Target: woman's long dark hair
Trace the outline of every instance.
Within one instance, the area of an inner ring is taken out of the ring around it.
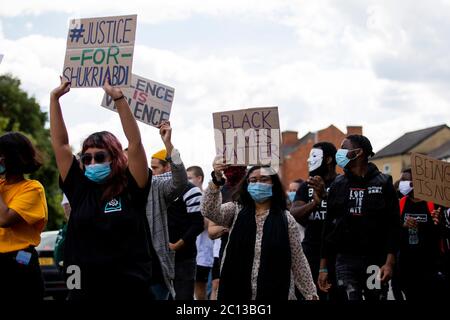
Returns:
[[[237,189],[233,196],[233,200],[240,204],[241,206],[246,207],[254,207],[254,201],[247,190],[248,186],[248,179],[251,173],[255,171],[255,170],[267,168],[269,170],[274,170],[269,167],[263,166],[255,166],[250,168],[247,173],[241,181],[237,187]],[[286,194],[283,187],[279,177],[276,173],[271,175],[270,176],[273,184],[272,189],[271,208],[271,212],[278,212],[287,210],[287,205]]]
[[[123,192],[127,185],[126,171],[127,165],[127,159],[123,151],[120,141],[111,133],[106,131],[92,133],[83,143],[82,150],[82,155],[88,148],[98,148],[107,150],[111,158],[111,173],[110,178],[106,184],[106,188],[102,196],[102,200],[109,200]]]
[[[36,150],[30,140],[23,134],[16,132],[8,132],[1,136],[0,137],[0,156],[3,156],[5,159],[6,175],[19,175],[32,173],[38,170],[42,164],[41,156]]]

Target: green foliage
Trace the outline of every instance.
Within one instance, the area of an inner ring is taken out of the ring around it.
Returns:
[[[39,180],[45,188],[49,213],[49,220],[47,226],[48,231],[57,229],[61,226],[64,219],[63,209],[60,204],[62,198],[62,194],[58,184],[58,173],[55,159],[51,145],[50,138],[50,132],[45,127],[48,117],[46,112],[42,112],[40,107],[34,97],[29,97],[27,93],[20,88],[20,81],[10,75],[0,75],[0,135],[6,132],[13,131],[17,131],[26,135],[40,152],[44,165],[35,173],[28,178]]]

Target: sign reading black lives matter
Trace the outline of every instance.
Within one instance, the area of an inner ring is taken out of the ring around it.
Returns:
[[[126,16],[121,16],[71,20],[67,40],[67,46],[63,72],[63,79],[71,82],[71,87],[102,87],[105,81],[109,77],[111,85],[119,87],[129,87],[131,83],[132,67],[137,19],[137,15],[130,15]]]
[[[223,156],[224,163],[234,165],[270,165],[273,169],[277,170],[280,163],[280,144],[281,140],[278,111],[278,107],[268,107],[264,108],[253,108],[221,112],[213,113],[213,119],[215,135],[216,155]]]
[[[175,89],[159,83],[133,74],[132,76],[130,88],[124,88],[122,91],[127,100],[135,119],[152,126],[157,126],[161,121],[169,119],[174,96]],[[105,93],[101,105],[106,108],[117,112],[114,102],[110,96]]]

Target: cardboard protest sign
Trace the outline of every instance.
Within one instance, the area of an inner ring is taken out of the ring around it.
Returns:
[[[281,139],[279,122],[278,107],[267,107],[265,108],[255,108],[213,113],[213,120],[215,132],[216,155],[222,155],[226,164],[239,165],[270,165],[276,170],[280,162],[280,143]]]
[[[131,84],[132,67],[135,39],[137,15],[130,15],[128,16],[121,16],[71,20],[67,40],[67,46],[63,72],[63,78],[71,83],[71,88],[82,87],[102,87],[106,79],[110,78],[111,85],[119,87],[127,87]]]
[[[151,80],[133,74],[131,80],[131,87],[122,89],[122,91],[127,100],[135,119],[152,126],[157,126],[161,121],[170,119],[169,118],[174,97],[175,89]],[[113,99],[105,93],[101,105],[106,108],[117,112]]]
[[[411,163],[414,192],[414,197],[423,200],[432,202],[446,207],[450,207],[450,163],[438,160],[416,153],[412,153],[411,158]]]
[[[3,54],[0,54],[0,65],[2,61],[4,56]]]

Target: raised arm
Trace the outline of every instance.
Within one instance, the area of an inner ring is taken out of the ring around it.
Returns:
[[[224,227],[229,228],[231,227],[236,211],[236,206],[234,202],[229,202],[222,205],[222,198],[219,187],[215,186],[213,182],[210,182],[204,193],[201,203],[201,211],[202,215],[217,224]]]
[[[50,127],[51,141],[55,156],[58,169],[62,179],[64,181],[68,173],[72,163],[73,157],[71,148],[69,142],[67,130],[64,121],[59,100],[60,97],[70,91],[70,82],[63,81],[61,77],[61,84],[50,93]]]
[[[144,188],[148,182],[148,164],[138,125],[122,92],[119,88],[112,87],[107,80],[103,88],[106,93],[113,98],[116,107],[119,114],[123,130],[128,141],[128,167],[131,174],[140,188]]]
[[[165,146],[167,153],[167,160],[170,164],[172,175],[172,179],[167,180],[162,183],[163,187],[163,193],[168,201],[172,201],[182,195],[186,188],[188,184],[188,180],[186,170],[182,161],[179,153],[177,149],[175,149],[171,141],[172,128],[169,121],[163,121],[158,127],[160,131],[161,138]]]
[[[226,228],[230,228],[233,222],[234,217],[236,213],[236,204],[233,202],[229,202],[222,205],[222,196],[220,192],[220,187],[216,185],[212,180],[205,191],[204,195],[202,199],[201,207],[201,211],[202,215],[217,224]],[[216,157],[213,162],[214,176],[217,181],[224,181],[224,177],[223,172],[227,166],[223,161],[222,157]]]

